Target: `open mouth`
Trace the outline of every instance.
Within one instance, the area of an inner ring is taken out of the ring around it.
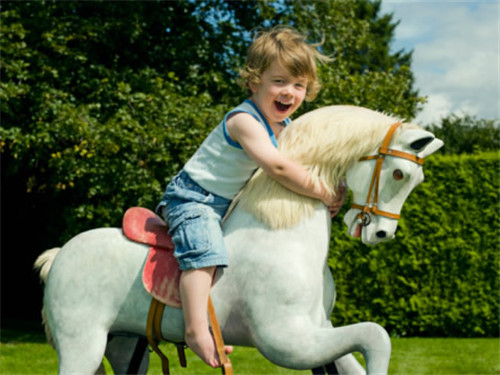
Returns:
[[[276,109],[280,112],[285,112],[289,110],[289,109],[292,105],[291,103],[289,104],[284,103],[277,101],[274,102]]]
[[[362,233],[362,225],[360,224],[356,224],[356,227],[352,235],[354,238],[358,238],[361,237]]]

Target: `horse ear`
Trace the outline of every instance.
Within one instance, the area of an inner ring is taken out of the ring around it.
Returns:
[[[444,145],[444,142],[440,139],[436,138],[432,138],[434,139],[429,143],[427,145],[424,150],[419,153],[420,158],[424,158],[429,155],[430,155],[436,151]]]
[[[431,143],[434,138],[429,136],[430,137],[425,137],[417,140],[411,143],[410,146],[413,150],[417,151],[421,151],[422,150],[430,143]]]
[[[403,140],[404,144],[415,152],[421,157],[427,156],[433,153],[445,144],[441,140],[436,138],[433,134],[427,131],[418,129],[413,129],[405,131]]]

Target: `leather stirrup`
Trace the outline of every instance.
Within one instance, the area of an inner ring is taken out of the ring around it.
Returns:
[[[210,323],[212,330],[212,334],[213,334],[217,352],[219,356],[220,364],[221,362],[222,373],[225,375],[233,375],[233,371],[231,363],[227,355],[225,350],[225,346],[219,324],[216,315],[214,307],[210,296],[209,295],[208,304],[208,312]]]
[[[162,363],[162,371],[164,375],[170,375],[169,365],[169,361],[165,354],[159,349],[158,344],[162,339],[161,330],[161,324],[162,316],[164,311],[165,305],[154,298],[152,298],[148,315],[146,333],[148,342],[151,347],[160,358]]]
[[[165,354],[158,348],[158,342],[163,339],[161,332],[161,322],[165,306],[166,305],[154,298],[152,298],[147,321],[147,338],[150,346],[160,358],[162,363],[162,371],[164,375],[170,375],[169,365],[169,361]],[[233,375],[233,371],[231,363],[225,351],[225,346],[220,328],[212,301],[209,295],[208,308],[208,313],[216,348],[221,363],[222,375]],[[178,346],[178,353],[180,362],[182,367],[186,367],[186,363],[183,348]]]

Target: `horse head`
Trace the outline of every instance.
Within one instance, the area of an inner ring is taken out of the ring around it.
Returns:
[[[353,205],[344,217],[344,221],[348,228],[348,233],[354,237],[360,237],[363,243],[372,245],[393,239],[397,228],[397,224],[403,204],[413,189],[424,180],[424,174],[422,168],[424,158],[443,146],[443,142],[431,133],[420,129],[411,129],[400,131],[397,137],[393,137],[394,130],[402,124],[397,122],[390,127],[380,146],[367,156],[361,158],[359,162],[346,172],[347,184],[353,193]]]
[[[414,187],[423,181],[422,167],[419,162],[442,146],[444,142],[435,138],[433,134],[409,123],[401,123],[399,119],[365,108],[353,106],[327,106],[307,113],[294,120],[281,134],[278,142],[280,151],[289,158],[300,163],[310,170],[315,179],[322,182],[331,192],[335,190],[344,176],[346,176],[349,189],[354,193],[354,202],[361,208],[353,208],[344,216],[350,234],[361,238],[364,243],[373,244],[392,239],[395,233],[400,210],[405,200]],[[239,206],[250,213],[273,229],[284,229],[293,227],[306,218],[310,217],[319,203],[312,199],[295,194],[267,176],[262,170],[258,170],[238,197]],[[377,161],[381,146],[387,138],[388,128],[391,132],[391,136],[387,141],[387,149],[410,155],[409,159],[384,155],[382,159]],[[370,195],[372,199],[376,189],[378,197],[374,202],[369,200],[364,208],[371,182],[370,178],[378,162],[380,170],[380,176]],[[389,217],[380,215],[380,211],[394,213]],[[373,156],[373,160],[359,161],[365,156]]]

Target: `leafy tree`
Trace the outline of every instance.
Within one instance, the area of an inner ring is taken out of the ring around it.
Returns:
[[[440,125],[432,124],[426,127],[445,143],[445,147],[442,149],[444,154],[451,154],[474,153],[480,151],[495,151],[500,149],[500,120],[494,120],[479,119],[473,116],[467,115],[463,116],[451,115],[442,119]]]
[[[26,259],[30,261],[45,248],[58,245],[79,232],[97,226],[119,226],[124,209],[137,204],[152,208],[160,198],[166,183],[194,151],[211,128],[215,126],[225,112],[242,100],[245,94],[234,82],[253,33],[258,28],[289,23],[308,35],[311,42],[325,41],[320,48],[335,57],[335,62],[320,68],[323,90],[317,100],[305,106],[304,111],[325,105],[350,103],[394,113],[404,117],[414,117],[420,100],[413,88],[409,54],[389,54],[389,45],[395,26],[390,15],[379,16],[380,1],[352,0],[323,2],[282,0],[269,2],[263,0],[242,2],[218,0],[207,2],[182,0],[173,2],[160,1],[128,2],[94,1],[1,1],[0,6],[1,69],[0,95],[1,103],[0,152],[2,160],[2,241],[3,265]],[[29,255],[13,251],[20,237]],[[19,223],[30,223],[30,237],[19,231]]]
[[[316,100],[303,106],[301,112],[332,104],[350,104],[363,106],[408,118],[414,117],[424,101],[413,88],[414,79],[410,68],[411,62],[411,53],[400,52],[390,53],[390,46],[397,23],[390,14],[380,15],[381,1],[357,0],[329,1],[307,1],[285,0],[273,2],[260,0],[247,2],[221,1],[204,3],[199,11],[217,18],[218,24],[213,32],[234,36],[223,40],[226,46],[226,71],[230,80],[235,78],[237,68],[243,64],[246,46],[250,41],[250,31],[264,27],[270,27],[281,24],[292,25],[308,37],[310,42],[321,44],[319,48],[336,60],[332,63],[320,67],[320,75],[324,87]],[[228,91],[237,95],[232,86]]]
[[[207,94],[192,92],[186,95],[195,86],[179,76],[193,70],[187,63],[195,49],[182,48],[183,43],[193,43],[200,23],[191,14],[194,10],[191,3],[104,3],[36,2],[32,3],[2,3],[2,139],[3,179],[9,178],[9,186],[3,194],[17,196],[21,202],[30,202],[35,206],[56,206],[66,225],[49,225],[66,238],[90,226],[117,224],[124,208],[134,204],[152,205],[160,196],[165,183],[195,149],[213,124],[217,123],[222,113]],[[186,37],[170,36],[162,25],[161,19],[168,24],[174,20],[185,27]]]
[[[245,94],[233,83],[255,26],[294,25],[313,41],[325,40],[321,49],[337,58],[334,63],[320,68],[324,89],[320,97],[306,108],[337,103],[357,104],[412,117],[419,99],[411,88],[410,55],[389,54],[389,45],[395,25],[389,15],[379,17],[380,2],[361,1],[321,2],[236,2],[220,1],[199,3],[191,1],[165,2],[2,2],[2,105],[1,149],[5,167],[2,173],[16,189],[8,192],[36,204],[42,195],[65,216],[66,239],[72,233],[96,225],[118,225],[122,210],[135,203],[152,206],[159,198],[166,182],[194,150],[224,111],[240,101]],[[56,232],[61,225],[52,225]]]
[[[312,39],[319,41],[324,40],[322,47],[325,53],[332,54],[335,59],[334,63],[321,67],[321,76],[323,83],[323,88],[313,107],[334,104],[352,104],[394,114],[406,118],[413,118],[423,100],[413,88],[413,75],[410,69],[411,53],[398,52],[390,54],[390,45],[397,23],[393,22],[392,15],[380,15],[381,1],[368,1],[346,0],[347,1],[315,2],[302,1],[294,2],[290,13],[283,17],[285,22],[296,25],[299,30],[309,33]],[[311,106],[304,106],[305,111],[313,108]]]
[[[323,42],[320,49],[335,58],[335,62],[319,67],[323,88],[316,100],[304,106],[303,111],[330,104],[354,104],[413,118],[422,102],[414,88],[410,53],[390,53],[389,48],[396,25],[391,15],[380,15],[380,1],[223,1],[200,2],[184,0],[179,1],[118,2],[4,1],[0,3],[1,74],[0,89],[1,110],[0,147],[2,162],[2,278],[11,276],[32,281],[28,290],[39,290],[30,266],[13,267],[9,265],[33,260],[45,248],[58,245],[79,232],[96,226],[119,225],[124,210],[134,204],[152,208],[160,198],[166,183],[179,169],[225,112],[240,101],[244,94],[234,82],[253,33],[257,28],[291,24],[307,35],[310,42]],[[469,330],[480,336],[496,323],[490,316],[498,316],[498,304],[491,305],[492,280],[497,276],[493,268],[485,268],[493,251],[478,256],[475,249],[490,246],[480,224],[466,247],[457,234],[450,243],[441,239],[437,245],[446,249],[421,260],[421,227],[401,243],[400,255],[388,257],[379,249],[367,250],[346,239],[342,246],[332,246],[332,251],[351,254],[332,265],[347,295],[337,305],[337,323],[368,319],[379,320],[399,334],[443,333],[439,317],[448,306],[452,306],[446,327],[461,326],[454,334],[465,336]],[[497,122],[452,116],[429,129],[446,142],[445,153],[473,152],[477,150],[498,150],[498,126]],[[449,295],[460,272],[475,279],[482,274],[481,299],[473,295],[474,285],[467,289],[470,301],[487,301],[482,304],[468,303],[469,309],[460,309],[459,297],[451,302],[443,297],[442,310],[434,311],[435,305],[429,305],[428,296],[435,291],[426,285],[445,285]],[[494,183],[499,181],[491,177],[484,194],[469,193],[476,184],[459,184],[467,188],[459,203],[449,200],[456,212],[472,197],[479,199],[498,199]],[[448,274],[429,275],[426,268],[435,263],[444,269],[449,252],[470,262]],[[12,309],[11,317],[39,316],[28,297],[26,309]],[[377,288],[356,288],[358,273],[372,277]],[[3,308],[18,300],[17,292],[2,289]],[[380,294],[398,296],[399,307],[385,306]],[[422,307],[429,318],[423,325],[412,319]],[[482,169],[485,176],[498,158],[491,157]],[[422,294],[415,294],[415,277],[422,277]],[[459,233],[462,227],[451,227],[455,222],[452,216],[449,230]],[[494,209],[484,219],[493,223]],[[415,270],[414,259],[425,263]],[[333,242],[342,240],[342,236],[334,236]],[[414,294],[406,304],[407,293]],[[366,303],[366,309],[359,309],[360,303]]]

